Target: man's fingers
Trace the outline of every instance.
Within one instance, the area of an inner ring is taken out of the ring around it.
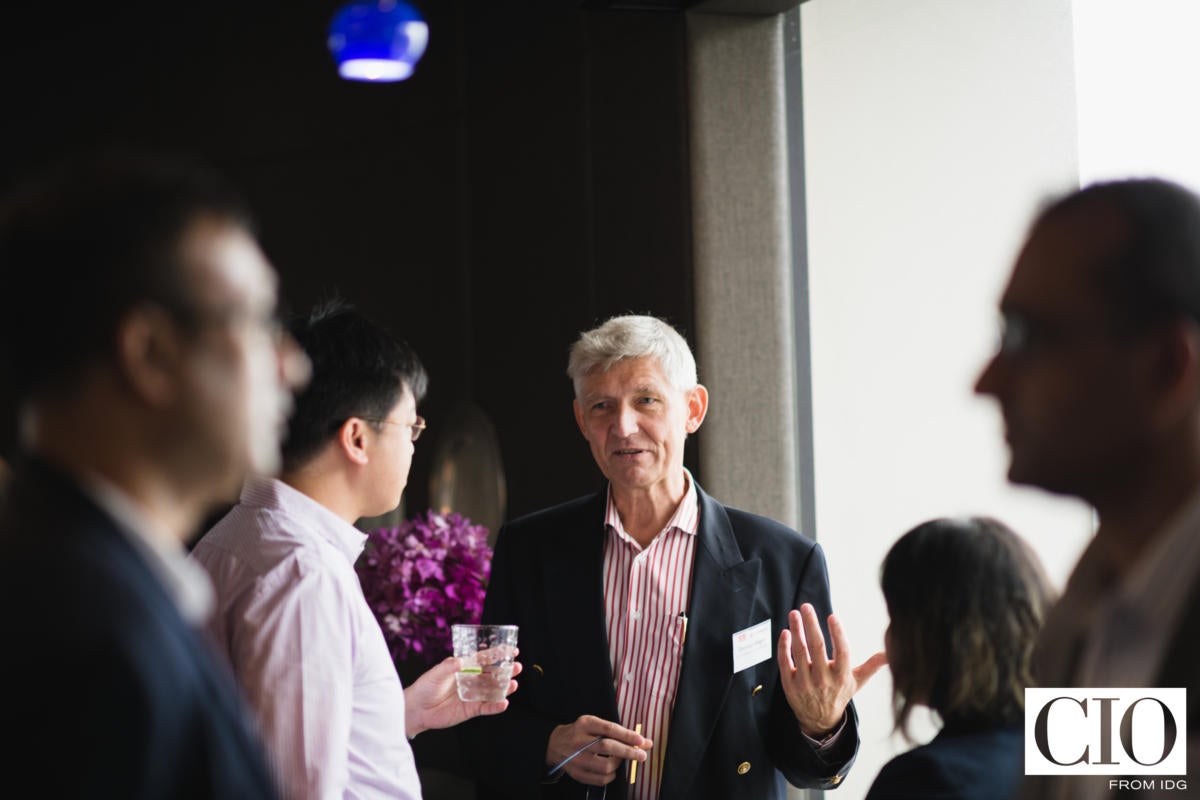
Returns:
[[[628,760],[645,761],[647,757],[647,748],[626,745],[611,739],[605,739],[591,749],[593,755],[602,757],[607,756],[610,762],[618,762],[622,760]],[[650,740],[642,740],[648,742]]]
[[[575,722],[557,726],[552,731],[547,744],[546,761],[547,765],[554,766],[569,758],[566,767],[568,774],[573,774],[574,770],[573,766],[580,756],[572,756],[582,747],[589,746],[590,742],[599,738],[597,734],[588,732],[588,726],[595,722],[599,722],[598,718],[585,715],[578,718]]]
[[[802,618],[799,611],[793,610],[788,613],[788,627],[792,642],[792,656],[796,669],[803,672],[805,667],[810,663],[807,641]]]
[[[853,674],[859,688],[860,688],[880,669],[888,663],[887,657],[886,653],[881,651],[874,654],[860,665],[853,670]]]
[[[792,638],[789,630],[786,628],[781,631],[777,646],[777,657],[780,673],[783,675],[788,675],[796,668],[792,658],[791,644]]]
[[[465,704],[468,716],[472,717],[477,715],[481,716],[492,715],[501,713],[507,709],[510,703],[507,700],[495,702],[484,702],[476,704]]]
[[[453,656],[448,656],[425,673],[430,675],[431,679],[439,681],[451,677],[461,669],[461,659]]]
[[[831,646],[831,653],[834,673],[839,676],[849,671],[849,655],[850,651],[848,639],[840,621],[834,614],[830,614],[828,618]]]
[[[566,772],[577,782],[589,785],[603,786],[609,783],[614,779],[621,762],[621,760],[589,752],[584,754],[567,766]]]
[[[579,717],[576,724],[586,733],[586,738],[593,738],[601,736],[632,748],[642,748],[650,746],[650,740],[631,730],[613,722],[589,715]]]
[[[641,746],[630,746],[615,738],[603,738],[590,746],[567,764],[564,771],[578,782],[590,785],[602,786],[611,782],[625,760],[645,761],[648,756],[647,750],[652,744],[652,740],[633,734]],[[593,732],[600,728],[610,729],[615,733],[635,733],[616,724],[594,717],[586,716],[579,718],[575,724],[576,732],[588,731],[588,738],[580,746],[584,745],[599,735]]]
[[[811,604],[806,603],[801,606],[800,613],[802,620],[810,662],[816,667],[820,667],[828,663],[829,659],[826,649],[824,634],[821,629],[815,609]]]

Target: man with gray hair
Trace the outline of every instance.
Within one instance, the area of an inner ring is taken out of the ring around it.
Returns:
[[[621,316],[581,335],[571,350],[568,373],[575,386],[574,417],[609,485],[604,491],[512,521],[499,532],[483,620],[520,625],[522,658],[530,668],[506,715],[473,723],[483,746],[482,779],[494,796],[674,798],[784,798],[784,779],[799,787],[832,788],[840,783],[857,752],[858,732],[851,696],[885,661],[882,653],[851,669],[845,633],[830,612],[828,577],[821,547],[780,523],[723,505],[705,494],[683,464],[685,441],[705,420],[709,392],[698,383],[694,357],[682,336],[665,322],[650,316]],[[832,633],[832,657],[825,651]]]

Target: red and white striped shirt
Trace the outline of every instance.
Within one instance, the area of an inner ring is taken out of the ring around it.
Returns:
[[[632,730],[640,722],[642,735],[654,741],[647,761],[639,765],[636,783],[630,787],[629,800],[658,800],[669,727],[680,673],[699,513],[697,494],[691,475],[685,471],[688,485],[685,496],[664,529],[644,550],[625,530],[609,489],[606,512],[606,536],[604,556],[604,597],[607,635],[621,725]]]

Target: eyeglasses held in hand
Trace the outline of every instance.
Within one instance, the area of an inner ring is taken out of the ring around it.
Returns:
[[[565,767],[567,763],[584,752],[604,738],[600,736],[588,742],[554,766],[547,772],[547,777],[553,777]],[[585,791],[584,800],[592,800],[592,798],[599,798],[599,800],[605,800],[607,792],[607,786],[596,787],[594,786],[586,786]]]
[[[592,746],[601,741],[604,737],[600,736],[588,742],[554,766],[547,772],[547,777],[552,777],[565,767],[569,762]]]

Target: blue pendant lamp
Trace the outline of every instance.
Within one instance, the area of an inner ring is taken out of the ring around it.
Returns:
[[[415,66],[423,54],[428,40],[428,27],[415,8],[402,0],[378,0],[374,2],[350,2],[338,11],[330,26],[329,47],[338,65],[339,73],[344,79],[375,82],[391,82],[404,80],[412,75]]]

